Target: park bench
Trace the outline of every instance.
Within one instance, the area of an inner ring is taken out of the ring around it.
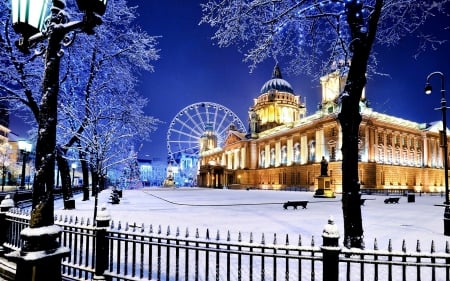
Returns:
[[[385,204],[392,204],[396,203],[395,204],[399,203],[399,201],[400,197],[388,197],[390,198],[386,198],[384,201]]]
[[[370,200],[376,200],[372,198],[360,198],[360,204],[361,206],[365,205],[365,201]]]
[[[305,210],[308,203],[308,201],[288,201],[283,204],[283,208],[286,209],[289,207],[293,207],[293,209],[297,209],[298,206],[301,206]]]

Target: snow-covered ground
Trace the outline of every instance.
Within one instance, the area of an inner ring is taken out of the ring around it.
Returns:
[[[330,216],[333,216],[342,237],[343,231],[343,222],[340,195],[333,199],[313,198],[313,193],[308,192],[216,189],[186,188],[175,189],[154,187],[136,190],[124,190],[120,204],[115,205],[108,203],[111,190],[106,190],[100,193],[98,199],[98,206],[106,205],[115,224],[119,222],[139,225],[143,224],[147,227],[151,224],[156,229],[160,224],[164,232],[169,225],[172,231],[179,227],[183,233],[188,229],[191,234],[198,229],[201,236],[205,235],[207,228],[213,236],[219,231],[223,239],[229,230],[233,240],[237,240],[237,235],[241,231],[243,241],[248,240],[251,232],[256,243],[264,234],[267,242],[276,234],[278,242],[283,243],[286,235],[295,244],[300,234],[304,245],[309,245],[313,236],[317,246],[322,244],[322,231]],[[407,197],[402,196],[398,204],[384,204],[385,196],[363,195],[363,198],[374,199],[367,200],[362,208],[365,241],[367,249],[373,249],[374,239],[377,239],[379,249],[386,249],[390,238],[394,250],[401,250],[403,238],[409,251],[415,251],[419,239],[422,252],[429,252],[431,248],[431,241],[434,240],[437,252],[444,252],[446,242],[450,238],[443,235],[443,217],[444,209],[435,205],[443,203],[444,197],[417,194],[414,203],[407,203]],[[81,195],[76,195],[76,210],[63,210],[61,201],[55,204],[55,214],[88,218],[92,221],[95,200],[92,196],[89,201],[81,201]],[[289,200],[308,200],[307,209],[283,209],[282,204]]]

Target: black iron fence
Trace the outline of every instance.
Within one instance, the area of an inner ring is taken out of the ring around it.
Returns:
[[[325,229],[319,247],[314,237],[305,242],[301,237],[277,236],[269,237],[247,234],[245,238],[239,232],[235,238],[229,233],[212,233],[208,230],[201,234],[197,229],[192,233],[186,230],[141,225],[117,224],[112,222],[108,227],[94,227],[90,221],[73,217],[57,217],[54,222],[62,228],[61,245],[71,248],[71,254],[62,261],[62,274],[65,280],[91,280],[99,275],[108,280],[247,280],[328,280],[449,280],[450,264],[450,250],[447,242],[444,249],[436,252],[434,242],[426,249],[422,248],[419,241],[413,250],[407,250],[405,242],[400,250],[393,250],[390,241],[387,249],[378,249],[376,240],[371,249],[346,249],[338,246],[338,236],[333,231],[332,221]],[[21,249],[20,232],[28,225],[29,213],[15,208],[5,214],[1,231],[6,234],[2,242],[5,252]]]

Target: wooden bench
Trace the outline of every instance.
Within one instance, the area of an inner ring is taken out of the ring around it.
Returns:
[[[308,201],[288,201],[283,204],[283,208],[286,209],[291,206],[293,209],[297,209],[298,206],[302,206],[303,210],[304,208],[305,210],[308,203]]]
[[[384,201],[385,204],[395,204],[399,203],[399,201],[400,197],[388,197],[390,198],[386,198]]]

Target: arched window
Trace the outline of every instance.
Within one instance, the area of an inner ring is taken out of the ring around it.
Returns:
[[[266,151],[262,150],[260,152],[259,166],[260,168],[264,168],[265,166],[265,152]]]
[[[287,163],[287,147],[285,144],[283,147],[282,145],[281,152],[281,157],[280,162],[282,165],[286,165]]]
[[[410,151],[409,164],[410,166],[414,166],[415,158],[414,151]]]
[[[405,149],[403,150],[402,165],[406,165],[404,166],[408,165],[408,153],[407,149]]]
[[[311,141],[309,145],[309,161],[311,162],[315,162],[315,141]]]
[[[420,149],[418,151],[417,149],[416,158],[416,165],[417,167],[421,167],[422,165],[422,153]]]
[[[377,162],[380,163],[384,163],[384,149],[383,145],[379,145],[378,147],[377,156]]]
[[[401,161],[401,156],[400,149],[397,148],[395,151],[395,153],[394,164],[399,165]]]
[[[336,161],[336,141],[332,140],[328,142],[329,159],[331,161]]]
[[[300,145],[299,143],[295,143],[293,151],[293,159],[294,163],[300,163],[301,158],[300,155],[301,157],[300,150]]]
[[[392,164],[393,162],[393,151],[391,146],[388,146],[387,151],[387,161],[385,161],[389,164]]]
[[[270,151],[270,166],[275,166],[275,150],[273,147]]]

